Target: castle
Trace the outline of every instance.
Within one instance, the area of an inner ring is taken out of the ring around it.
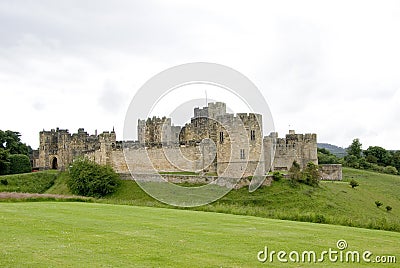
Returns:
[[[279,138],[275,131],[264,137],[262,125],[262,115],[254,113],[241,113],[235,114],[227,113],[225,102],[209,103],[206,107],[194,109],[194,115],[189,122],[183,126],[174,126],[169,118],[152,117],[145,120],[138,120],[137,131],[138,140],[122,142],[116,140],[115,131],[90,135],[81,128],[78,133],[70,134],[68,130],[60,129],[44,130],[40,132],[40,144],[38,158],[33,161],[35,166],[40,169],[55,169],[66,170],[77,156],[85,156],[100,164],[110,164],[118,173],[129,173],[129,169],[136,172],[144,172],[149,168],[149,164],[144,160],[147,156],[151,160],[152,165],[157,171],[164,172],[189,171],[200,173],[234,176],[240,173],[243,177],[253,175],[255,171],[259,174],[265,174],[272,170],[288,171],[295,160],[302,168],[309,162],[317,163],[317,134],[297,134],[291,129],[285,138]]]

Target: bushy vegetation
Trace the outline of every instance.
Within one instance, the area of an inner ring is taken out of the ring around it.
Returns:
[[[301,183],[315,187],[316,186],[318,186],[320,179],[320,173],[318,169],[318,166],[311,162],[308,163],[306,167],[302,170],[300,169],[300,165],[295,161],[294,161],[289,171],[289,176],[292,186],[294,186],[298,183]]]
[[[349,183],[352,188],[355,188],[359,186],[359,184],[356,180],[352,179],[352,181],[351,179]]]
[[[345,166],[358,169],[370,170],[382,173],[397,175],[399,174],[400,166],[400,151],[390,151],[378,146],[371,146],[364,150],[362,149],[362,145],[359,139],[354,139],[351,145],[347,149],[347,155],[343,158],[339,158],[334,155],[326,149],[318,148],[318,158],[319,164],[342,164]]]
[[[120,184],[120,180],[118,174],[109,166],[103,166],[96,163],[85,158],[75,160],[70,168],[69,172],[70,174],[70,178],[67,182],[68,187],[73,194],[95,197],[103,197],[116,191]]]
[[[274,181],[279,181],[284,177],[283,174],[278,171],[274,171],[272,174],[272,177]]]
[[[13,154],[9,156],[10,164],[10,168],[9,173],[11,174],[15,174],[26,173],[31,171],[31,165],[29,157],[27,155],[19,154]]]
[[[342,164],[343,160],[332,154],[329,150],[322,148],[317,148],[318,159],[318,163],[321,164]]]

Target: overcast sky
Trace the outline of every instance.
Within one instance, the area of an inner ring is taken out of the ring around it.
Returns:
[[[39,142],[38,131],[59,127],[75,132],[82,126],[90,133],[116,128],[117,136],[121,140],[125,113],[132,98],[139,87],[154,75],[172,66],[190,62],[214,62],[234,68],[245,75],[257,85],[270,107],[277,130],[282,137],[291,128],[300,133],[318,133],[318,142],[326,142],[347,147],[355,137],[360,139],[366,149],[368,145],[379,145],[389,149],[400,149],[400,1],[163,1],[29,1],[1,0],[0,8],[0,130],[8,129],[21,132],[23,141],[36,148]]]

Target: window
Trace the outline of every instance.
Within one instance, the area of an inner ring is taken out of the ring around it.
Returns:
[[[220,132],[220,143],[223,143],[224,139],[224,133],[222,132]]]
[[[245,159],[245,153],[244,149],[240,149],[240,159]]]
[[[251,130],[250,132],[250,136],[251,140],[255,140],[255,130]]]

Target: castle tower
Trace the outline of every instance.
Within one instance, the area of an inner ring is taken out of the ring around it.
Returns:
[[[303,169],[310,161],[318,165],[317,150],[317,134],[296,134],[294,130],[290,130],[285,138],[278,138],[277,133],[271,133],[270,136],[264,138],[265,149],[264,147],[266,163],[269,161],[267,152],[271,152],[271,148],[275,148],[275,152],[272,170],[279,170],[288,171],[292,165],[295,160]]]
[[[44,130],[39,133],[39,167],[43,169],[59,169],[64,170],[69,163],[70,159],[68,151],[69,151],[70,135],[67,130],[56,128],[58,129],[51,129],[51,131],[46,131]]]
[[[263,145],[262,116],[259,114],[252,113],[248,114],[244,113],[239,113],[235,116],[232,114],[228,114],[218,117],[218,121],[221,123],[218,129],[218,135],[219,139],[217,143],[217,171],[218,175],[233,177],[236,177],[242,174],[244,177],[251,176],[255,174],[261,175],[265,175],[265,169]]]

